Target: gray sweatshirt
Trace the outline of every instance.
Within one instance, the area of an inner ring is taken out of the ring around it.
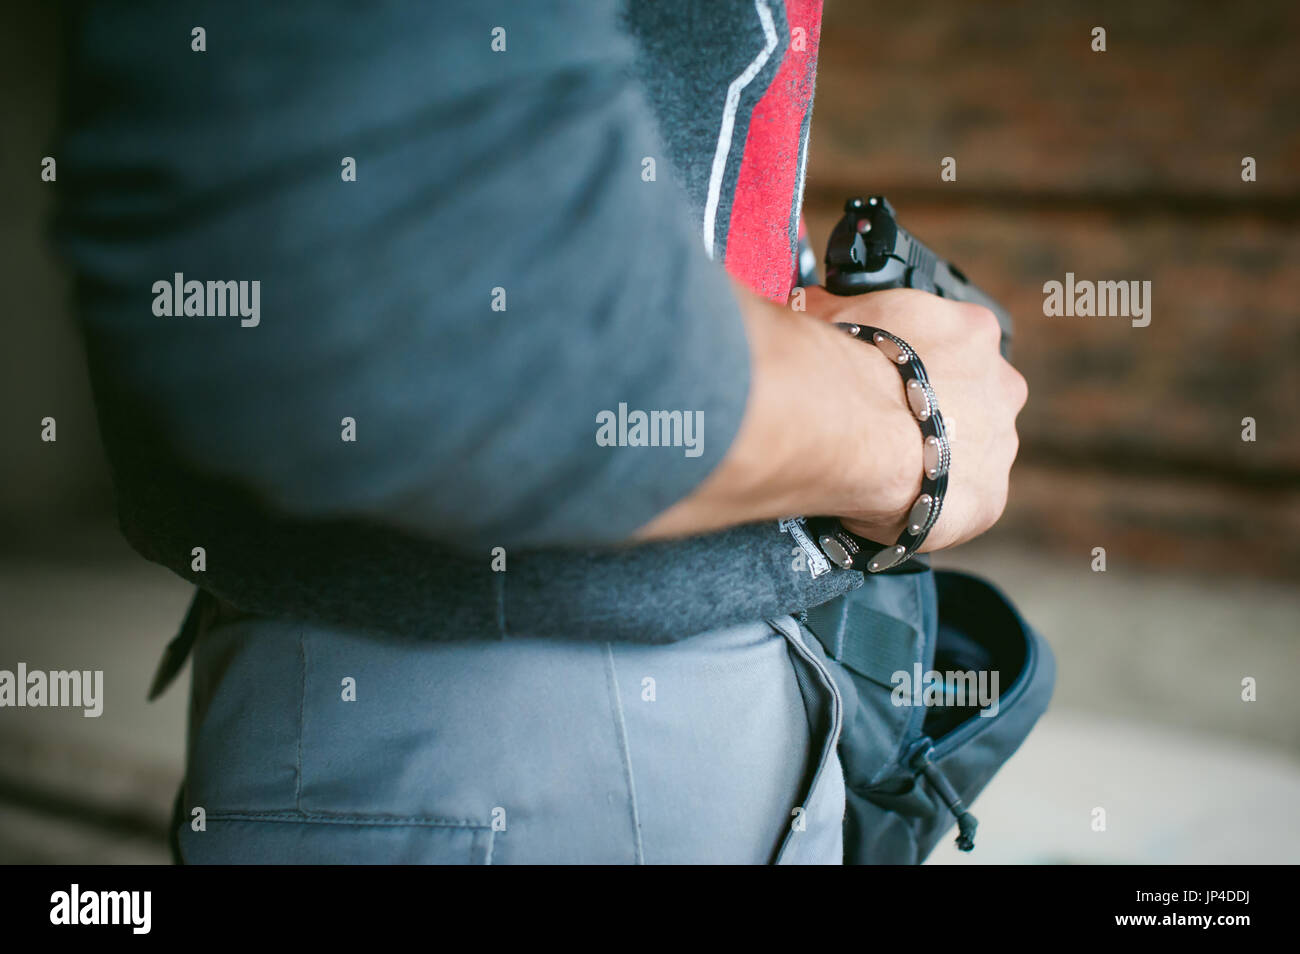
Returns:
[[[790,291],[820,4],[798,0],[732,0],[723,3],[487,2],[430,4],[85,3],[70,21],[59,165],[57,238],[76,271],[78,303],[124,531],[137,550],[246,610],[443,637],[588,631],[606,638],[666,639],[723,619],[746,619],[835,594],[792,573],[789,540],[773,525],[645,548],[616,545],[706,479],[736,435],[748,392],[748,347],[724,268],[776,300]],[[727,555],[752,546],[784,579],[728,582]],[[676,580],[710,604],[646,628]],[[650,588],[644,613],[633,614],[632,582]],[[586,608],[552,616],[557,598]],[[506,573],[493,566],[493,547],[504,548]]]

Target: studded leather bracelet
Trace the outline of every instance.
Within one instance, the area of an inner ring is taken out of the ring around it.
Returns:
[[[840,323],[836,326],[879,349],[901,373],[907,404],[918,423],[922,435],[923,467],[921,492],[910,507],[904,530],[892,546],[884,546],[850,532],[835,518],[813,518],[808,521],[809,528],[825,556],[839,567],[873,573],[899,568],[914,557],[939,517],[946,492],[950,455],[950,448],[943,420],[924,367],[916,353],[905,341],[882,329],[861,325]]]

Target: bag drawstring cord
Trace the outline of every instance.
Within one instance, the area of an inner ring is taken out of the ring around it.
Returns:
[[[927,738],[911,758],[910,763],[912,769],[924,775],[956,819],[958,827],[957,848],[968,853],[974,846],[974,838],[978,823],[977,819],[968,811],[959,794],[942,771],[932,760],[934,748]]]

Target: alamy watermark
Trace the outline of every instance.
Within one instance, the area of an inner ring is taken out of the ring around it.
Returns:
[[[957,707],[980,707],[979,716],[989,718],[996,716],[999,709],[999,672],[995,670],[963,671],[924,671],[918,661],[911,672],[900,670],[893,672],[890,682],[894,687],[891,693],[891,702],[896,706]]]
[[[1108,281],[1076,280],[1073,272],[1067,272],[1064,283],[1052,280],[1043,283],[1044,298],[1043,314],[1048,317],[1129,317],[1133,327],[1147,327],[1151,320],[1151,281]]]
[[[149,934],[151,929],[151,890],[100,891],[82,890],[80,884],[72,883],[68,891],[56,891],[51,894],[50,923],[57,926],[130,926],[134,934]]]
[[[260,322],[260,280],[222,281],[185,280],[183,273],[177,272],[172,280],[160,280],[153,283],[152,290],[155,296],[152,307],[154,315],[160,317],[212,317],[239,316],[241,327],[256,327]]]
[[[619,403],[617,411],[602,410],[596,414],[596,444],[603,447],[682,447],[686,457],[700,457],[703,452],[703,411],[655,411],[629,410],[626,403]]]
[[[85,718],[98,718],[103,712],[103,671],[28,670],[27,664],[19,662],[16,671],[0,670],[0,707],[81,707]]]

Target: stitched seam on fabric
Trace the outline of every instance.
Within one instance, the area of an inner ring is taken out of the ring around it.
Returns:
[[[637,864],[645,864],[635,784],[620,692],[618,685],[611,643],[605,643],[607,670],[607,679],[615,710],[616,725],[629,796],[629,801],[635,841],[635,856]]]
[[[911,597],[913,602],[912,618],[917,619],[921,641],[918,660],[925,669],[933,669],[933,652],[937,647],[938,638],[937,629],[934,641],[930,640],[923,581],[927,575],[918,573],[914,575]],[[912,713],[906,723],[904,736],[900,741],[898,749],[894,757],[896,761],[901,759],[914,740],[922,734],[925,716],[925,707],[916,707],[921,711]],[[937,614],[937,597],[935,611]]]
[[[801,652],[794,646],[790,636],[779,623],[774,620],[770,619],[765,621],[785,643],[787,654],[790,658],[796,684],[802,696],[804,689],[805,678],[803,668],[800,663],[803,659]],[[810,740],[818,735],[818,726],[816,718],[805,700],[803,708],[808,727]],[[812,690],[816,691],[817,687],[811,686]]]
[[[919,620],[922,638],[925,636],[925,621],[921,587],[921,579],[925,574],[914,574],[910,595],[912,603],[911,611],[913,619]]]
[[[828,693],[831,710],[831,723],[830,738],[821,754],[804,806],[806,810],[818,782],[823,780],[823,776],[836,752],[842,731],[843,716],[840,692],[830,673],[810,649],[804,643],[800,627],[790,616],[779,620],[767,620],[773,626],[795,646],[798,653],[818,676]],[[795,842],[793,829],[787,835],[778,849],[775,861],[779,862],[787,846]],[[788,623],[790,630],[781,624]]]
[[[790,661],[796,684],[802,696],[806,680],[803,674],[801,663],[801,657],[786,635],[777,629],[778,633],[784,641],[788,657]],[[808,733],[810,740],[816,737],[818,728],[816,719],[805,699],[803,708],[808,728]],[[814,692],[816,687],[810,687]]]
[[[505,575],[503,571],[499,573],[494,573],[497,608],[497,622],[500,636],[504,638],[507,634],[505,608]]]
[[[350,815],[311,811],[278,810],[274,811],[212,811],[207,813],[207,819],[258,822],[286,822],[316,824],[349,824],[403,827],[439,827],[491,832],[491,826],[478,821],[421,816]]]
[[[304,632],[300,628],[299,637],[300,681],[299,720],[297,738],[296,779],[295,784],[295,809],[301,811],[301,800],[303,776],[303,742],[305,726],[305,702],[307,678],[307,667]]]

